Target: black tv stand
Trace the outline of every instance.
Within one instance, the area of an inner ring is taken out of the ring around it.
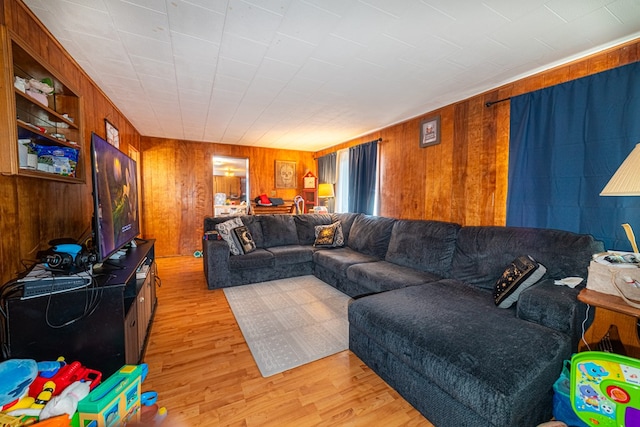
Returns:
[[[69,362],[78,361],[86,367],[100,371],[105,376],[109,376],[126,364],[139,364],[143,358],[146,344],[157,302],[155,290],[156,265],[154,259],[154,240],[150,240],[129,249],[125,256],[93,270],[93,284],[86,288],[24,300],[18,295],[11,296],[2,303],[7,315],[7,345],[10,358],[23,358],[44,361],[55,360],[61,355]],[[86,312],[87,301],[96,302],[92,312]],[[146,271],[145,277],[137,278],[138,271]]]

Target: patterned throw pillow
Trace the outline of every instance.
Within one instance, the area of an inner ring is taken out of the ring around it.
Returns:
[[[337,221],[329,225],[321,225],[315,226],[315,238],[314,247],[323,247],[327,248],[344,246],[344,237],[342,229],[341,222]]]
[[[509,265],[495,285],[493,294],[496,305],[501,308],[509,308],[518,300],[520,293],[540,280],[546,272],[546,268],[541,264],[537,263],[530,255],[518,257]]]
[[[250,253],[256,249],[256,245],[250,232],[248,227],[244,226],[233,228],[234,241],[242,252],[244,254]]]
[[[218,232],[223,239],[229,244],[231,255],[237,255],[241,254],[241,250],[237,245],[234,239],[233,229],[240,227],[244,225],[242,221],[238,216],[232,219],[216,225],[215,227]]]

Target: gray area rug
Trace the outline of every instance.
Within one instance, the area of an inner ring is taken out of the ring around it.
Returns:
[[[348,349],[348,332],[347,309],[350,297],[344,294],[313,276],[302,276],[228,288],[224,288],[225,295],[253,356],[263,377],[267,377],[336,353]]]

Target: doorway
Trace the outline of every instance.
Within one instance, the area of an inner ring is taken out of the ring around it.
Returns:
[[[249,159],[224,156],[213,156],[213,178],[214,210],[215,216],[220,216],[220,214],[243,213],[247,213],[247,208],[250,204],[249,197]]]

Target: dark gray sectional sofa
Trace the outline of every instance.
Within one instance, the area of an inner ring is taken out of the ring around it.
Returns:
[[[571,276],[585,277],[592,254],[603,251],[603,245],[590,236],[555,230],[484,226],[464,228],[457,224],[434,221],[403,220],[354,214],[306,215],[273,215],[240,217],[251,232],[257,247],[255,252],[231,257],[226,241],[204,240],[204,262],[208,288],[213,289],[311,273],[355,299],[349,306],[350,349],[436,426],[471,426],[530,427],[551,419],[552,387],[562,368],[562,364],[577,348],[585,306],[576,299],[577,289],[554,285],[553,280]],[[509,264],[520,255],[530,255],[546,267],[547,272],[540,282],[522,292],[515,306],[505,309],[496,307],[492,294],[495,283]],[[346,243],[344,247],[321,249],[313,247],[315,226],[328,224],[341,221]],[[205,218],[205,232],[229,218]]]

